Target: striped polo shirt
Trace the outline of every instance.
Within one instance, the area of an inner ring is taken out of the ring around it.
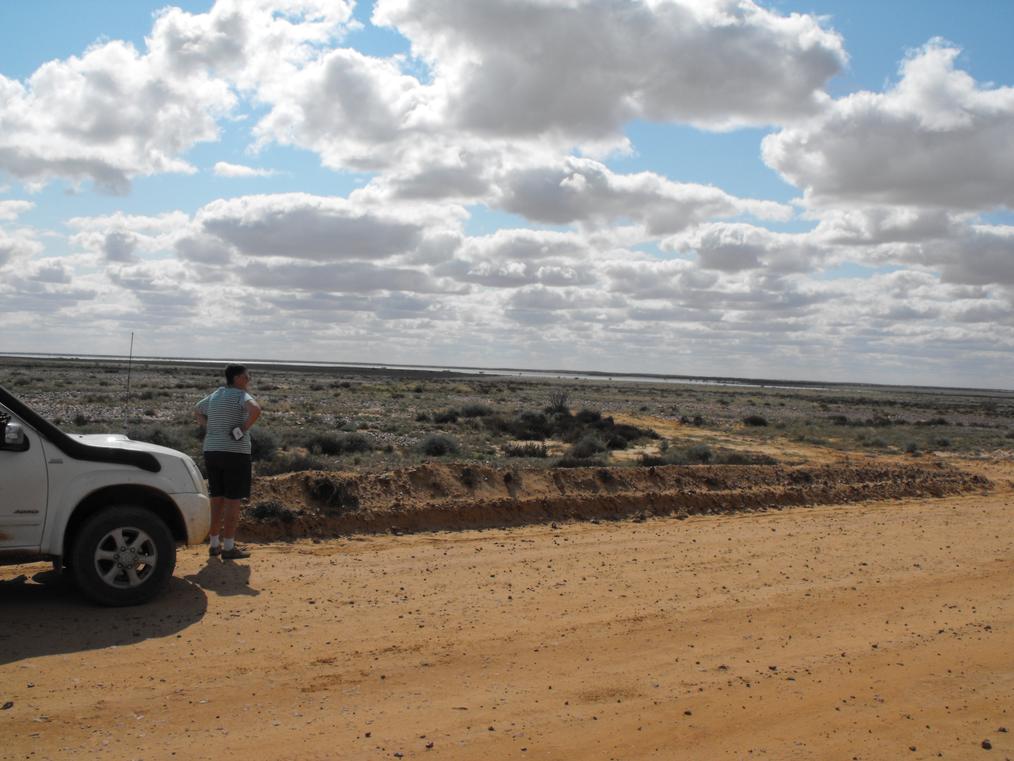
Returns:
[[[233,428],[242,424],[247,418],[246,402],[255,400],[250,394],[240,388],[224,386],[218,389],[197,403],[197,410],[208,419],[203,451],[230,452],[250,454],[251,450],[250,432],[246,432],[241,440],[233,440],[231,433]]]

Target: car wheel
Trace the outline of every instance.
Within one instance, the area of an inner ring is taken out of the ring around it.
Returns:
[[[176,561],[175,543],[168,527],[157,515],[145,509],[131,506],[116,506],[104,509],[88,519],[77,536],[72,553],[72,564],[76,583],[88,597],[101,604],[112,606],[136,605],[148,601],[163,589],[174,570]]]

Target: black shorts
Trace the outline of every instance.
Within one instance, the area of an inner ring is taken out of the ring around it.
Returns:
[[[214,451],[205,451],[204,457],[208,478],[210,497],[214,498],[219,497],[227,499],[245,499],[250,497],[252,468],[250,454],[241,453]]]

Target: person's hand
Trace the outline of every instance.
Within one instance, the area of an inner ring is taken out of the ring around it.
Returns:
[[[243,430],[238,425],[232,429],[231,434],[235,441],[239,441],[243,438],[244,434]]]

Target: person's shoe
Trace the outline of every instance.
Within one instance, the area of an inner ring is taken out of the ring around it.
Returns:
[[[209,553],[208,553],[210,557],[215,557],[221,555],[222,551],[222,547],[223,546],[219,545],[214,547],[209,546]]]
[[[223,549],[221,553],[221,557],[223,560],[228,559],[230,560],[237,559],[249,558],[251,553],[238,545],[236,545],[230,550]]]

